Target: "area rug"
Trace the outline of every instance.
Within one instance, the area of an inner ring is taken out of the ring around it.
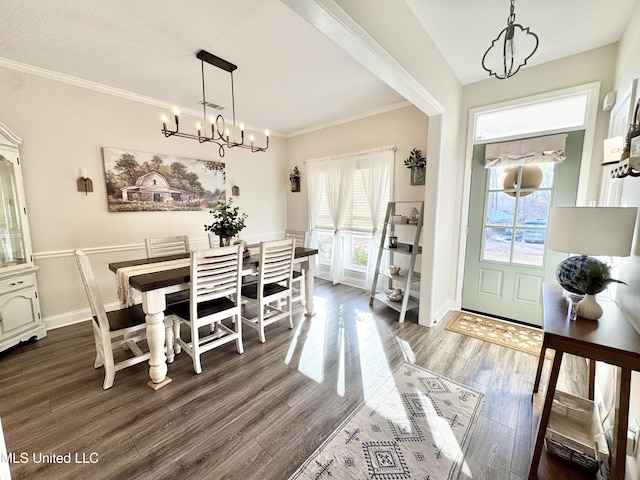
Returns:
[[[351,414],[298,469],[289,479],[297,479],[358,479],[393,480],[412,479],[447,480],[457,478],[472,431],[483,402],[484,394],[447,378],[403,361],[382,384]]]
[[[534,355],[539,356],[542,344],[543,336],[542,330],[511,323],[466,312],[459,312],[447,325],[446,329],[452,331],[497,344],[501,345]]]

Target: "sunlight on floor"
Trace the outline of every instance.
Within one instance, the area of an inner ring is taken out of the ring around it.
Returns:
[[[293,336],[284,362],[290,365],[298,345],[302,343],[298,365],[298,370],[303,374],[315,381],[319,383],[323,383],[325,376],[325,344],[327,321],[327,304],[326,300],[318,297],[314,297],[316,315],[310,318],[303,317],[303,319],[297,326]],[[303,333],[305,329],[307,333]]]

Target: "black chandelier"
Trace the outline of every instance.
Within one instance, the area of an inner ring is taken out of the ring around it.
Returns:
[[[251,152],[265,152],[269,145],[269,130],[265,130],[266,144],[263,148],[255,146],[255,140],[253,135],[249,135],[249,144],[245,144],[245,126],[241,123],[238,127],[240,131],[240,138],[238,142],[235,112],[235,100],[234,95],[233,72],[237,66],[202,49],[195,56],[201,60],[203,123],[197,123],[197,134],[184,133],[179,131],[179,112],[177,108],[174,109],[175,130],[167,130],[168,117],[164,114],[162,118],[162,132],[165,137],[175,136],[185,138],[197,139],[200,143],[211,142],[216,143],[219,147],[219,157],[225,157],[225,147],[230,148],[238,147],[251,150]],[[215,118],[211,115],[208,119],[211,135],[207,137],[207,104],[205,96],[204,64],[205,62],[230,73],[231,81],[232,113],[232,125],[228,126],[223,116],[219,114]]]
[[[489,72],[490,76],[494,76],[499,79],[506,79],[516,74],[520,68],[526,65],[528,60],[536,51],[538,47],[538,39],[537,35],[521,25],[515,23],[515,0],[511,0],[510,5],[510,14],[508,18],[507,27],[502,30],[486,51],[482,59],[482,65],[485,70]],[[516,32],[523,40],[531,36],[530,42],[533,46],[529,55],[521,55],[519,51],[516,56],[515,40]],[[502,45],[502,51],[501,60],[498,54],[498,49]],[[517,58],[522,59],[522,62],[517,62]],[[494,69],[490,66],[495,65],[498,67]]]

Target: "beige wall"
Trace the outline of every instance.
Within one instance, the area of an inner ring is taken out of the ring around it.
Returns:
[[[410,170],[405,167],[403,162],[413,147],[426,152],[428,124],[428,117],[413,106],[403,108],[320,130],[288,138],[286,142],[286,155],[289,172],[297,165],[302,175],[301,192],[287,192],[287,227],[296,230],[308,230],[307,207],[307,180],[305,162],[310,159],[361,151],[373,148],[388,146],[396,146],[393,192],[393,199],[397,201],[406,200],[423,200],[425,186],[410,186]]]
[[[22,164],[35,260],[40,269],[38,273],[39,290],[43,316],[51,324],[87,318],[87,305],[72,254],[74,248],[88,248],[106,303],[115,302],[115,279],[106,266],[108,262],[143,255],[142,245],[145,237],[187,233],[196,246],[206,246],[204,224],[211,222],[209,212],[151,212],[111,213],[107,211],[105,181],[101,147],[111,147],[219,161],[217,146],[178,138],[165,139],[160,133],[162,108],[9,69],[0,68],[0,121],[23,139]],[[283,139],[273,138],[269,151],[254,155],[244,150],[228,151],[225,158],[227,177],[240,187],[240,195],[235,201],[249,216],[243,236],[250,240],[280,236],[285,228],[285,191],[288,186]],[[86,196],[76,190],[76,180],[83,167],[93,182],[95,192]],[[195,124],[196,119],[184,118],[183,125]]]

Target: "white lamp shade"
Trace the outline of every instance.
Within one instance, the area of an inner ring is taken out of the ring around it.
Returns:
[[[553,207],[549,213],[546,241],[547,248],[561,252],[571,253],[583,255],[620,256],[626,256],[630,255],[637,213],[637,208],[607,207]]]

